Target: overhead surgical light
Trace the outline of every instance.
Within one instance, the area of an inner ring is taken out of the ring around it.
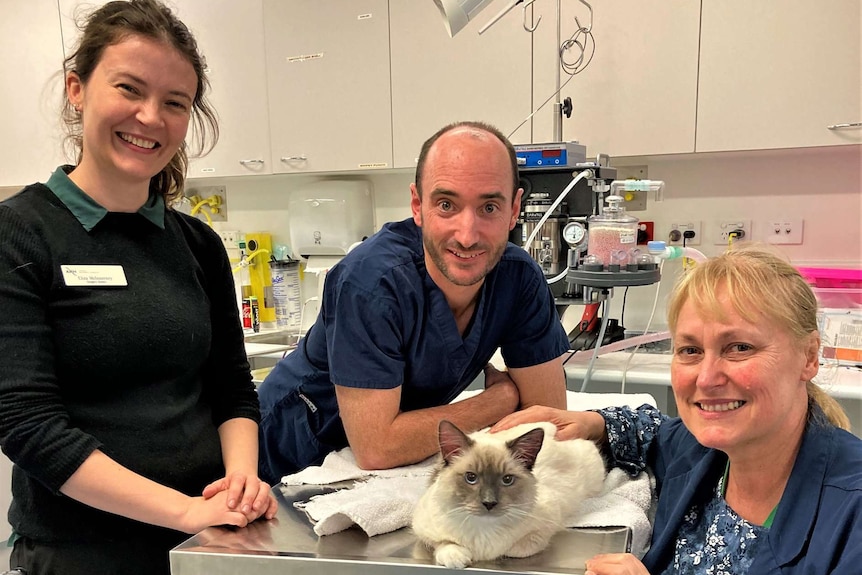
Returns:
[[[446,27],[451,38],[467,25],[467,23],[480,13],[483,9],[495,0],[434,0],[437,6],[444,18]]]

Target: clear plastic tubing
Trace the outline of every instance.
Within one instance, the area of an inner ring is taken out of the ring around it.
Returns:
[[[611,183],[610,190],[610,195],[624,195],[620,192],[632,192],[643,191],[647,192],[651,191],[655,193],[655,199],[658,203],[663,200],[663,190],[665,185],[664,181],[658,180],[641,180],[630,179],[626,180],[616,180]]]
[[[704,262],[708,259],[703,253],[696,249],[689,247],[669,246],[663,241],[650,241],[647,246],[650,254],[656,257],[664,259],[673,259],[682,257],[686,257],[698,262]]]
[[[624,350],[633,347],[648,343],[670,339],[671,336],[669,331],[664,331],[660,332],[655,332],[624,339],[613,343],[602,346],[598,349],[598,356]],[[574,360],[575,361],[593,356],[594,350],[592,349],[575,352],[566,361]]]

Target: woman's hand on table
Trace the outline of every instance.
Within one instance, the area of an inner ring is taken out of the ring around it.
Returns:
[[[205,499],[209,499],[224,491],[227,508],[242,513],[250,522],[262,517],[272,519],[277,511],[277,503],[269,485],[261,480],[254,474],[247,474],[240,472],[234,472],[206,486],[202,494]]]
[[[183,510],[179,519],[179,525],[175,528],[186,533],[195,534],[209,527],[215,526],[228,525],[239,527],[246,527],[250,521],[247,516],[239,511],[229,509],[227,505],[228,491],[219,491],[207,498],[203,497],[189,497],[187,507]]]

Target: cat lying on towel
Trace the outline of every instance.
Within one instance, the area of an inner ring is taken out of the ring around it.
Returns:
[[[477,561],[493,560],[499,557],[528,557],[545,549],[553,535],[565,528],[564,520],[570,519],[582,500],[600,494],[605,476],[605,464],[596,445],[586,440],[555,441],[555,425],[548,422],[524,424],[493,434],[481,431],[467,435],[445,419],[439,423],[439,439],[442,461],[432,476],[430,486],[420,499],[414,512],[412,528],[419,541],[432,550],[436,563],[451,568],[463,568]]]

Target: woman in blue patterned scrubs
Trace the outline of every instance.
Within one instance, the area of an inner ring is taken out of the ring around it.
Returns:
[[[862,574],[862,440],[848,433],[849,421],[838,404],[811,381],[818,371],[817,303],[814,294],[795,268],[771,252],[755,247],[737,248],[697,266],[677,286],[668,308],[668,323],[673,337],[672,384],[680,418],[671,420],[650,406],[609,408],[592,412],[569,412],[535,407],[504,419],[495,430],[526,421],[551,420],[559,427],[559,438],[586,437],[603,444],[609,464],[636,474],[648,469],[655,475],[658,497],[651,546],[642,559],[629,554],[598,555],[587,562],[587,575],[686,574],[810,574]]]

